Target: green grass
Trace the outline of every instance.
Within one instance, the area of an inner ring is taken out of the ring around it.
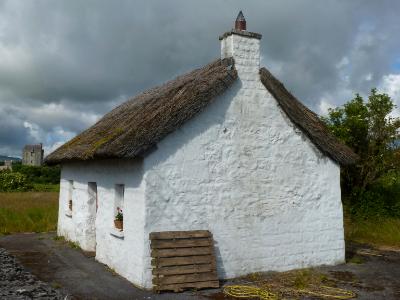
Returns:
[[[58,203],[58,193],[54,192],[13,192],[11,193],[0,193],[0,234],[7,234],[19,232],[45,232],[55,230],[57,225]]]
[[[46,183],[48,184],[33,183],[33,191],[40,192],[59,192],[59,184],[54,184]]]
[[[350,220],[350,218],[346,218],[345,223],[345,230],[346,240],[378,246],[400,247],[400,219],[394,218],[384,218],[377,220],[373,219],[369,220],[368,219],[364,220],[359,218]]]
[[[58,209],[58,192],[54,191],[50,192],[22,192],[0,193],[0,234],[6,234],[18,232],[44,232],[56,230]],[[349,219],[351,217],[345,217],[345,230],[346,240],[378,246],[387,246],[400,248],[400,219],[390,218],[383,218],[379,220]],[[59,185],[45,185],[50,190],[58,190]]]

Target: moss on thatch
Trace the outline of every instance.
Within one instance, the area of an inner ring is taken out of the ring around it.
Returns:
[[[224,92],[234,81],[237,77],[236,71],[233,67],[233,59],[218,59],[210,64],[179,77],[158,87],[148,90],[119,106],[107,114],[94,125],[77,136],[47,156],[45,160],[47,164],[55,164],[67,161],[79,161],[100,158],[134,158],[143,154],[155,146],[164,137],[175,130],[198,113],[218,95]]]

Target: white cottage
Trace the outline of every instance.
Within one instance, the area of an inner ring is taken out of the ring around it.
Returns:
[[[238,18],[234,29],[221,36],[221,58],[207,65],[141,94],[114,109],[94,125],[46,157],[47,164],[62,164],[59,205],[58,234],[79,244],[82,249],[96,252],[96,258],[135,284],[150,289],[152,282],[149,233],[156,231],[197,230],[210,230],[214,238],[219,278],[231,278],[254,272],[272,270],[281,271],[325,264],[330,265],[344,262],[345,252],[340,182],[340,165],[352,164],[356,158],[352,151],[334,138],[327,130],[316,115],[302,104],[265,68],[260,68],[260,34],[246,31],[244,18]],[[115,229],[114,220],[119,206],[123,211],[123,231]]]

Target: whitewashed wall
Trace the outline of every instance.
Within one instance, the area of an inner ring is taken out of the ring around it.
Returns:
[[[226,92],[207,107],[205,111],[160,142],[157,150],[144,160],[144,176],[146,183],[146,218],[144,235],[146,242],[144,287],[151,287],[151,272],[148,234],[153,231],[209,229],[213,233],[216,244],[219,277],[230,278],[254,272],[270,270],[285,270],[325,264],[336,264],[344,261],[343,217],[340,190],[340,167],[320,152],[288,119],[278,106],[276,101],[264,87],[259,78],[259,40],[233,35],[222,41],[222,57],[233,56],[240,80]]]
[[[96,259],[105,264],[135,284],[142,285],[143,277],[144,231],[144,186],[142,182],[142,162],[121,160],[101,161],[86,163],[67,164],[62,166],[58,228],[58,234],[78,243],[83,250],[96,251]],[[114,207],[115,193],[115,184],[125,184],[124,207],[124,238],[119,238],[110,234],[114,227],[113,222],[115,215]],[[89,203],[88,182],[97,182],[98,204],[97,217],[90,213],[92,207]],[[68,180],[74,180],[72,217],[66,216],[68,212]],[[93,228],[91,221],[93,217],[97,218],[95,222],[96,231],[94,236]]]
[[[219,276],[224,279],[254,272],[272,270],[285,270],[324,264],[335,264],[344,261],[343,217],[340,195],[340,170],[338,165],[323,155],[288,119],[278,106],[276,101],[263,86],[259,78],[259,40],[233,35],[223,40],[221,49],[222,57],[233,56],[240,79],[226,92],[207,107],[205,111],[160,142],[156,151],[151,154],[142,162],[116,161],[67,164],[62,167],[58,233],[79,244],[85,250],[96,250],[96,259],[106,264],[135,284],[148,288],[152,286],[148,234],[153,231],[208,229],[213,233],[216,244]],[[125,184],[124,219],[124,240],[110,235],[113,226],[114,212],[114,184]],[[96,245],[93,233],[91,207],[88,201],[88,182],[97,182],[99,202],[96,221]],[[72,217],[68,217],[68,180],[74,180]]]

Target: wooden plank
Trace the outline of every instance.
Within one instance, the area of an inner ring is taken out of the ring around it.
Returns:
[[[208,230],[196,230],[194,231],[179,231],[157,232],[150,233],[151,247],[153,283],[155,291],[172,291],[176,292],[191,288],[199,289],[219,287],[219,283],[216,268],[216,260],[214,254],[212,235]]]
[[[214,263],[215,262],[215,258],[211,255],[204,255],[202,256],[180,257],[153,258],[151,262],[152,266],[160,267],[173,266],[189,265],[206,264]]]
[[[207,230],[197,230],[193,231],[172,231],[158,232],[154,232],[150,233],[150,240],[154,240],[159,239],[163,240],[164,239],[179,239],[196,238],[200,238],[211,237],[211,233]]]
[[[164,257],[179,257],[192,256],[205,255],[212,254],[214,250],[210,247],[197,247],[195,248],[188,248],[166,249],[155,249],[151,251],[151,255],[153,258]]]
[[[176,248],[195,247],[212,246],[212,239],[208,238],[197,238],[195,239],[179,239],[174,241],[172,240],[152,240],[151,243],[151,248],[154,249]]]
[[[200,282],[218,280],[216,272],[211,272],[207,273],[193,274],[175,275],[159,277],[154,277],[153,280],[153,284],[157,285],[161,285],[183,283]]]
[[[202,273],[214,271],[216,269],[216,265],[215,263],[211,263],[209,264],[196,265],[174,266],[165,267],[154,269],[152,270],[152,274],[155,275],[172,275],[185,274]]]
[[[155,286],[154,289],[156,291],[169,291],[180,292],[186,289],[192,289],[213,288],[219,288],[219,281],[217,280],[212,280],[214,281],[196,282],[191,283],[173,284],[167,285]]]

